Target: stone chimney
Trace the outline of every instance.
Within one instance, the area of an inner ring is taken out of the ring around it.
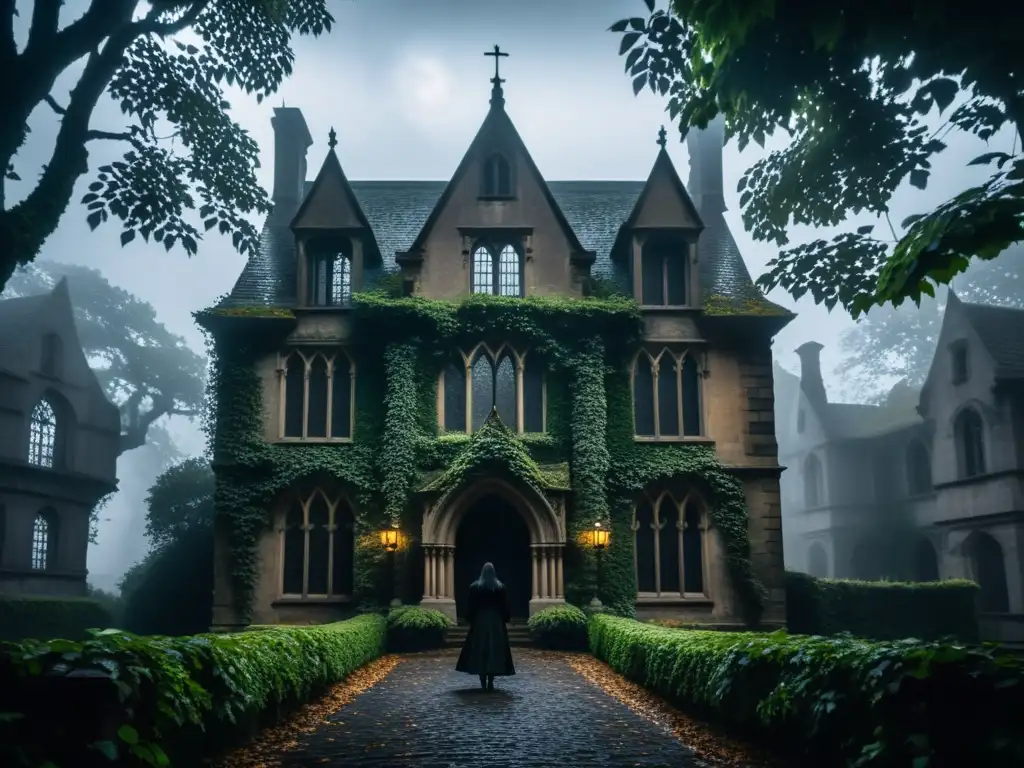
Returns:
[[[827,404],[827,396],[822,377],[820,361],[820,355],[823,345],[817,342],[808,341],[795,350],[801,361],[801,388],[810,402],[814,404]]]
[[[274,157],[274,177],[273,188],[274,218],[286,223],[294,216],[304,195],[307,166],[306,157],[307,151],[313,142],[305,120],[299,108],[280,107],[274,109],[272,124],[275,136]]]
[[[718,114],[704,130],[691,129],[687,136],[687,144],[690,166],[689,182],[686,189],[703,217],[722,213],[725,209],[723,190],[723,152],[725,140],[724,118]]]

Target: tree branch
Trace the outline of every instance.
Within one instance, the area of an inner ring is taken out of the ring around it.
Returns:
[[[98,130],[89,130],[86,134],[85,141],[98,140],[112,140],[125,141],[132,139],[132,134],[127,132],[118,133]]]
[[[33,4],[33,11],[30,29],[28,46],[37,47],[48,47],[52,45],[58,30],[60,8],[63,3],[59,0],[36,0]]]
[[[118,457],[128,451],[141,447],[145,444],[148,431],[152,424],[162,416],[174,413],[173,399],[162,395],[154,396],[153,406],[147,413],[139,414],[137,408],[129,416],[129,426],[121,434],[118,447]]]
[[[162,37],[171,36],[193,25],[199,16],[209,3],[209,0],[197,0],[177,21],[160,23],[158,19],[165,11],[155,6],[139,24],[144,28],[143,34],[154,33]]]
[[[17,56],[17,48],[14,33],[14,17],[17,13],[16,0],[0,0],[0,61],[7,60],[14,60]]]
[[[60,106],[58,102],[49,94],[43,99],[53,110],[53,111],[59,115],[63,115],[66,113],[66,109]]]

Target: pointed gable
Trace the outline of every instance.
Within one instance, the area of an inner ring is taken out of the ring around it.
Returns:
[[[624,225],[627,228],[644,228],[677,229],[696,231],[703,230],[704,225],[698,211],[679,176],[666,149],[661,147],[643,190],[638,198],[630,215]]]
[[[331,144],[327,155],[316,177],[293,219],[290,226],[295,234],[315,234],[319,232],[354,230],[363,231],[370,246],[368,250],[379,262],[380,256],[374,233],[355,195],[338,159],[334,144],[334,135],[332,130]]]

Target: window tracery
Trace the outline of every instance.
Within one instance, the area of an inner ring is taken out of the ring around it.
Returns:
[[[343,348],[296,348],[284,354],[278,370],[280,385],[279,439],[288,440],[349,441],[352,436],[355,414],[356,365]]]
[[[709,596],[707,572],[709,520],[705,505],[693,491],[679,495],[665,491],[655,497],[645,493],[634,507],[633,519],[635,571],[639,598],[650,597],[664,597],[687,598]]]
[[[319,487],[306,494],[294,494],[289,501],[280,530],[281,538],[281,595],[286,598],[351,598],[354,590],[355,519],[353,509],[346,496],[340,493],[330,494]]]
[[[638,352],[633,361],[631,371],[634,405],[634,431],[637,438],[656,439],[700,436],[703,432],[701,412],[700,371],[695,354],[691,351],[674,351],[666,347],[654,354],[645,349]]]
[[[318,253],[310,256],[310,281],[309,304],[317,307],[346,306],[350,304],[352,289],[352,269],[351,260],[347,254],[340,252],[330,253]]]
[[[39,401],[31,413],[30,426],[28,460],[30,464],[46,468],[54,467],[56,456],[57,430],[58,426],[55,410],[51,403],[44,399]]]
[[[32,533],[31,566],[33,570],[47,570],[53,568],[55,563],[57,526],[56,515],[52,509],[47,508],[37,513],[34,519]]]
[[[471,293],[516,297],[523,297],[523,265],[519,250],[510,243],[478,243],[472,251],[471,278]]]
[[[439,422],[446,432],[472,432],[481,427],[494,407],[503,423],[519,433],[545,431],[546,394],[543,362],[539,356],[518,351],[509,344],[494,349],[482,343],[467,351],[459,351],[442,370],[438,388]]]

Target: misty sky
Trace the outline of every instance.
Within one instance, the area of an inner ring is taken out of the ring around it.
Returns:
[[[619,18],[647,13],[641,0],[328,0],[337,22],[334,32],[318,40],[297,41],[295,72],[275,99],[261,105],[239,93],[230,93],[234,116],[262,146],[260,181],[269,190],[272,150],[271,110],[282,102],[302,109],[315,141],[308,154],[311,179],[326,153],[328,128],[337,128],[339,156],[349,179],[448,180],[486,114],[494,60],[481,55],[497,43],[512,55],[502,63],[507,110],[546,179],[646,179],[656,155],[656,133],[667,120],[663,99],[646,91],[636,98],[617,52],[620,38],[606,29]],[[82,206],[72,206],[43,250],[42,258],[90,265],[155,307],[159,319],[201,352],[203,341],[189,313],[207,306],[230,290],[244,262],[224,237],[208,236],[194,259],[137,241],[121,249],[116,224],[89,231]],[[831,314],[807,301],[795,302],[780,292],[770,298],[798,312],[798,317],[775,340],[775,354],[780,363],[796,371],[795,347],[811,338],[822,342],[826,383],[834,393],[842,388],[830,373],[839,361],[838,337],[852,322],[840,309]],[[985,146],[953,134],[925,193],[907,187],[895,197],[893,222],[934,205],[984,177],[987,170],[964,167]],[[775,252],[773,247],[754,243],[742,228],[735,189],[742,172],[766,152],[784,146],[784,138],[778,137],[764,149],[753,146],[741,155],[731,141],[724,154],[727,220],[755,279]],[[26,194],[49,155],[57,127],[56,117],[45,104],[32,116],[30,137],[15,166],[25,183],[8,183],[10,202]],[[169,427],[185,453],[203,450],[198,426],[180,419]],[[118,108],[108,100],[95,111],[92,128],[116,131],[124,123]],[[671,130],[668,150],[684,181],[689,174],[686,147]],[[116,158],[122,149],[111,143],[91,144],[91,167]],[[797,242],[838,232],[793,228],[791,239]],[[78,69],[58,83],[53,96],[64,103]],[[64,24],[81,12],[83,2],[73,0],[64,6]],[[21,1],[21,24],[26,26],[31,3]],[[99,554],[89,560],[93,572],[110,532],[104,531]],[[1009,151],[1010,138],[999,137],[992,146]],[[124,486],[130,459],[118,468]],[[848,223],[844,229],[873,221],[866,217]],[[76,200],[93,178],[82,178]],[[118,513],[143,515],[142,507]]]

